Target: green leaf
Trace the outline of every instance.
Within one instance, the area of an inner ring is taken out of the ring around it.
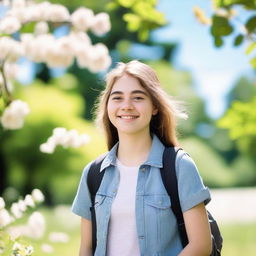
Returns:
[[[242,44],[244,39],[244,36],[241,34],[240,34],[236,36],[234,42],[234,46],[238,46]]]
[[[251,66],[252,65],[255,70],[256,68],[256,57],[252,58],[250,61]]]
[[[233,32],[233,28],[229,23],[228,19],[224,17],[215,15],[213,15],[212,22],[211,30],[211,34],[216,37],[222,36],[226,36],[229,35]]]
[[[118,0],[118,3],[122,6],[126,8],[131,8],[136,1],[137,0]]]
[[[123,19],[128,23],[127,26],[129,31],[133,32],[138,31],[141,24],[141,18],[137,15],[132,13],[128,13],[123,15]]]
[[[106,4],[106,10],[108,11],[112,11],[116,10],[119,6],[116,2],[110,2]]]
[[[254,0],[212,0],[217,8],[228,8],[233,6],[234,5],[241,5],[245,7],[250,9],[254,9],[256,6],[256,1]]]
[[[224,43],[222,38],[220,37],[214,37],[214,42],[215,46],[219,48],[220,47],[224,44],[222,43]]]
[[[248,46],[246,50],[246,54],[249,55],[256,47],[256,42],[254,42]]]
[[[255,31],[256,27],[256,16],[252,16],[254,17],[249,18],[246,23],[245,26],[249,33],[251,33]]]
[[[149,30],[146,28],[142,28],[144,29],[140,29],[138,35],[138,36],[141,42],[142,41],[143,42],[147,40],[149,36]]]

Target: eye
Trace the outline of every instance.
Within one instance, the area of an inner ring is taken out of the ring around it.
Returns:
[[[113,99],[111,100],[118,101],[122,99],[120,96],[116,96],[111,98]]]
[[[134,100],[139,101],[143,100],[144,98],[140,96],[136,96],[135,98],[134,96]]]

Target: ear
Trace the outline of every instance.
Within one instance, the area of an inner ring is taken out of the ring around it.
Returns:
[[[158,113],[158,109],[156,108],[154,108],[152,112],[153,117],[154,116]]]

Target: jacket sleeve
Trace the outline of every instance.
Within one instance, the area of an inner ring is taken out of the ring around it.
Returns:
[[[72,207],[71,209],[73,213],[89,220],[91,220],[91,213],[90,209],[91,205],[91,198],[88,187],[87,182],[87,178],[88,172],[92,163],[92,162],[85,167],[83,171],[75,198],[73,202]]]
[[[177,155],[176,162],[176,170],[180,202],[183,213],[184,212],[201,203],[204,202],[205,206],[211,199],[209,189],[205,186],[197,168],[193,160],[187,153],[183,151],[179,151]]]

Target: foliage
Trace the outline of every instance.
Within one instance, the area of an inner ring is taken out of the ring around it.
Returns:
[[[231,106],[226,113],[218,122],[218,126],[229,130],[229,134],[232,140],[236,140],[239,147],[242,151],[246,152],[252,156],[256,154],[255,148],[256,142],[256,131],[255,127],[256,119],[256,111],[255,113],[256,105],[256,96],[250,102],[244,102],[234,101]]]
[[[74,196],[83,167],[90,161],[105,150],[103,136],[100,136],[94,126],[80,117],[84,107],[82,98],[76,93],[69,90],[65,91],[58,88],[52,83],[47,86],[40,82],[36,82],[19,92],[19,97],[27,101],[34,110],[28,117],[26,121],[26,126],[19,130],[14,132],[9,132],[4,136],[1,137],[1,150],[0,154],[5,162],[7,173],[7,181],[5,186],[12,185],[21,192],[30,190],[32,187],[36,186],[42,189],[46,195],[46,199],[47,203],[51,203],[70,202]],[[51,134],[53,128],[62,126],[68,129],[74,128],[81,132],[87,133],[91,138],[91,142],[85,146],[78,149],[65,149],[58,147],[56,151],[53,155],[43,154],[39,150],[40,144],[46,140]],[[59,84],[57,78],[54,83]]]
[[[222,157],[209,146],[207,144],[196,138],[191,137],[182,140],[181,145],[191,156],[194,160],[203,179],[206,185],[210,187],[231,187],[235,185],[236,181],[239,177],[235,177],[232,171],[229,167],[225,162]]]
[[[250,222],[246,223],[236,223],[224,224],[221,226],[221,230],[224,238],[223,255],[228,256],[239,256],[241,255],[252,256],[255,254],[256,246],[255,233],[256,223],[254,222]],[[235,204],[235,199],[234,202]]]
[[[210,25],[210,31],[214,41],[215,47],[222,47],[224,44],[224,39],[228,36],[233,36],[233,46],[238,47],[244,43],[248,44],[246,52],[247,55],[251,55],[256,49],[256,17],[255,13],[256,7],[256,0],[212,0],[214,9],[214,12],[210,20],[206,18],[206,16],[204,12],[201,8],[197,7],[194,10],[197,17],[200,22],[204,24]],[[253,56],[250,61],[253,68],[256,68],[256,56]],[[246,13],[247,18],[243,17],[244,13]]]

